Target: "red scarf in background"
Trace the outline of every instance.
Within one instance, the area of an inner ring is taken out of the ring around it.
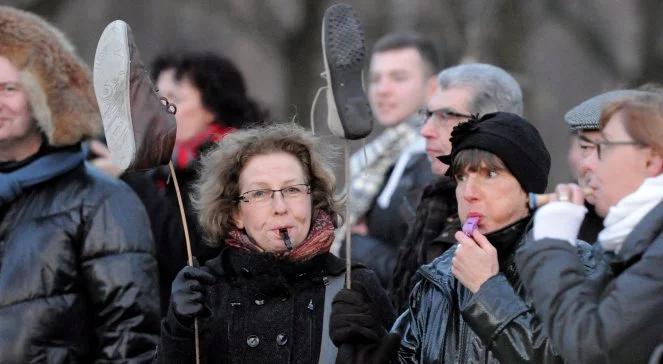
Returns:
[[[208,125],[206,130],[185,141],[176,141],[174,148],[173,157],[175,164],[178,169],[186,169],[191,163],[199,158],[200,149],[203,144],[210,142],[216,143],[229,133],[235,130],[235,128],[222,126],[214,122]]]
[[[322,253],[329,252],[330,247],[334,240],[334,226],[331,217],[325,212],[318,210],[314,214],[311,224],[311,228],[307,237],[291,251],[269,252],[279,257],[284,257],[290,261],[299,262],[306,261]],[[229,233],[229,237],[225,239],[225,244],[233,248],[248,251],[259,252],[263,252],[247,234],[244,230],[234,229]]]

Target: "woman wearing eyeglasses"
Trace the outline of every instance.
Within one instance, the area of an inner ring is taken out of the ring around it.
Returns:
[[[207,262],[204,267],[185,267],[174,280],[169,311],[162,324],[162,336],[157,355],[157,362],[192,362],[194,355],[194,318],[198,319],[200,330],[200,346],[203,362],[218,363],[240,362],[251,363],[314,363],[335,361],[336,351],[328,336],[331,299],[343,285],[345,274],[345,263],[328,252],[340,217],[339,202],[334,195],[335,179],[328,162],[334,155],[317,139],[294,124],[282,124],[261,128],[238,131],[229,135],[211,152],[203,157],[201,175],[197,183],[195,200],[201,225],[210,245],[225,246],[218,257]],[[381,331],[386,333],[394,314],[388,299],[374,273],[367,269],[359,267],[351,271],[352,287],[363,293],[372,304],[366,313],[380,316]]]
[[[587,278],[576,255],[575,243],[579,226],[586,211],[583,205],[584,194],[577,185],[557,185],[555,201],[539,209],[534,218],[533,237],[518,254],[517,261],[525,283],[533,298],[536,310],[542,318],[551,339],[568,363],[646,363],[657,344],[663,340],[663,227],[663,97],[659,94],[651,93],[616,102],[604,109],[600,124],[601,138],[594,142],[594,153],[582,159],[589,174],[589,185],[592,189],[597,212],[605,217],[604,228],[599,234],[594,253],[600,268],[596,277]]]

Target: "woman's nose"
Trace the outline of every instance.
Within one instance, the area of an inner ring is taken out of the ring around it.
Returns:
[[[479,198],[480,187],[477,183],[476,179],[469,176],[465,182],[462,190],[463,194],[463,198],[468,201],[475,200]]]
[[[272,200],[272,205],[275,213],[281,214],[287,211],[287,204],[283,195],[281,191],[278,191],[273,193]]]

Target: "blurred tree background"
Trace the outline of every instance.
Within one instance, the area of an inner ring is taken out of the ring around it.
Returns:
[[[568,134],[562,116],[571,107],[589,97],[614,88],[633,87],[645,82],[660,82],[663,75],[663,37],[659,37],[659,19],[663,19],[663,2],[652,0],[621,1],[617,0],[544,0],[528,1],[506,0],[346,0],[357,12],[363,24],[368,48],[383,34],[397,30],[415,30],[427,35],[435,42],[445,67],[465,61],[487,62],[503,67],[518,79],[525,93],[525,116],[539,128],[552,154],[551,184],[569,179],[566,161]],[[107,24],[114,19],[123,19],[130,24],[144,60],[149,63],[158,54],[196,50],[215,51],[232,59],[244,73],[251,95],[270,111],[272,118],[281,120],[294,119],[308,126],[310,105],[316,90],[324,84],[319,76],[323,69],[320,44],[321,19],[325,9],[335,1],[323,0],[194,0],[185,2],[170,0],[4,0],[6,4],[36,13],[46,18],[66,33],[78,49],[80,56],[91,64],[99,35]],[[328,137],[329,142],[338,142],[334,137]],[[318,109],[322,116],[323,101]]]

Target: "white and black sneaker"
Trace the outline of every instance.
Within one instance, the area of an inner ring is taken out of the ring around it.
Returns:
[[[171,157],[176,135],[175,106],[159,96],[142,62],[129,25],[123,21],[117,20],[109,24],[102,33],[96,49],[93,72],[94,89],[102,118],[106,140],[114,163],[122,170],[134,170],[151,168],[168,163]]]

